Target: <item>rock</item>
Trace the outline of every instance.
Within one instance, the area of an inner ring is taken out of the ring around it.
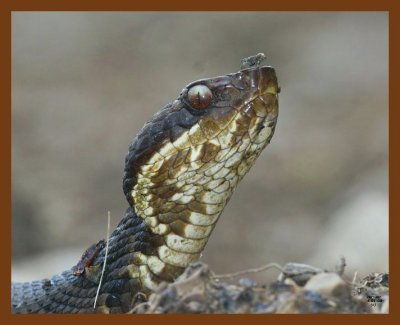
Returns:
[[[347,202],[337,209],[330,218],[324,229],[318,235],[320,236],[315,239],[317,243],[314,254],[308,260],[312,263],[326,267],[330,267],[331,259],[344,255],[349,264],[347,271],[363,270],[364,274],[372,273],[370,271],[378,271],[382,272],[388,269],[388,200],[387,193],[382,193],[369,190],[370,186],[364,186],[364,190],[360,190],[357,194],[348,193],[349,198]],[[361,187],[363,185],[359,184],[357,186]]]
[[[305,264],[297,263],[287,263],[283,268],[282,272],[278,278],[279,281],[283,281],[288,278],[293,279],[297,285],[303,286],[310,278],[319,273],[324,272],[322,269]]]
[[[346,283],[338,274],[334,273],[321,273],[316,275],[309,280],[304,287],[305,290],[313,291],[317,292],[323,296],[328,297],[347,297],[350,291]]]

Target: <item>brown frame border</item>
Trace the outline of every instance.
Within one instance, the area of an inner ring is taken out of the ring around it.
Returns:
[[[129,321],[156,322],[166,321],[176,323],[186,322],[201,323],[208,320],[233,323],[241,323],[246,320],[257,322],[273,321],[332,322],[337,322],[339,316],[353,323],[364,323],[369,320],[394,322],[398,315],[398,311],[393,307],[397,301],[398,283],[396,278],[391,278],[391,307],[389,315],[342,315],[216,315],[109,315],[105,317],[101,315],[10,315],[11,246],[11,87],[11,16],[13,11],[191,11],[294,11],[385,11],[389,12],[389,119],[389,217],[389,230],[390,246],[393,247],[398,240],[395,235],[395,230],[398,226],[399,220],[393,216],[399,215],[399,203],[396,199],[399,195],[399,169],[395,167],[400,165],[396,139],[400,139],[396,123],[399,119],[399,81],[399,74],[394,72],[399,70],[399,63],[400,53],[396,30],[400,30],[400,11],[395,0],[382,0],[378,2],[371,0],[358,1],[352,0],[337,0],[333,2],[325,2],[320,0],[284,1],[278,1],[268,2],[259,0],[245,3],[221,0],[217,1],[188,2],[176,1],[174,3],[157,1],[138,3],[127,0],[101,1],[87,0],[83,1],[73,0],[37,0],[33,1],[25,0],[3,0],[0,4],[1,61],[0,59],[2,104],[1,115],[0,139],[3,156],[1,160],[1,200],[5,216],[0,231],[0,242],[3,249],[3,258],[5,265],[0,268],[0,318],[7,323],[19,323],[32,322],[53,324],[55,320],[59,323],[68,324],[72,321],[86,322],[91,321],[107,324],[111,321],[120,321],[126,317],[130,317]],[[390,252],[390,269],[392,274],[397,274],[398,264],[392,248]]]

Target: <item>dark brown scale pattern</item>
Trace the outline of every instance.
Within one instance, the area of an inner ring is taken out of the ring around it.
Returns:
[[[93,304],[97,288],[97,284],[80,275],[76,275],[71,269],[49,279],[24,283],[14,283],[12,287],[12,308],[14,313],[94,313]],[[154,252],[154,246],[150,244],[157,242],[157,235],[151,234],[148,230],[148,226],[129,208],[115,231],[111,234],[105,275],[101,289],[100,294],[112,292],[113,299],[118,306],[113,312],[126,312],[130,306],[123,306],[118,298],[122,294],[128,291],[132,292],[140,290],[140,281],[136,279],[136,287],[132,285],[126,277],[117,278],[115,273],[109,271],[123,268],[130,264],[134,253],[141,252],[149,255]],[[105,247],[99,253],[98,257],[94,260],[93,265],[102,265],[104,260]]]

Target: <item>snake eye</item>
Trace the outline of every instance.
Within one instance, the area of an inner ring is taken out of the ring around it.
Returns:
[[[196,109],[204,109],[208,107],[212,99],[212,93],[210,89],[206,86],[202,85],[196,85],[189,89],[188,94],[188,99],[192,107]]]

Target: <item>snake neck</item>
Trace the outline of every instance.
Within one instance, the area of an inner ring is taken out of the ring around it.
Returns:
[[[12,284],[12,309],[14,313],[115,313],[128,312],[135,303],[135,298],[139,293],[147,296],[163,281],[171,282],[183,272],[184,268],[176,266],[160,267],[157,247],[163,246],[164,240],[160,235],[154,234],[146,223],[136,214],[132,208],[128,208],[123,218],[110,236],[108,249],[106,258],[106,246],[103,240],[87,249],[78,264],[69,270],[50,278],[38,281]],[[100,277],[105,258],[106,262],[102,283],[100,285]],[[100,286],[96,307],[94,309],[94,303],[97,291]],[[94,251],[93,247],[98,247]]]
[[[160,248],[165,244],[165,240],[164,236],[154,233],[141,217],[137,215],[133,208],[128,208],[124,217],[111,235],[109,241],[109,247],[106,264],[106,283],[108,278],[111,280],[120,279],[122,280],[131,279],[135,280],[136,284],[132,292],[136,292],[140,291],[144,293],[154,291],[161,281],[174,281],[184,270],[185,266],[175,265],[167,265],[160,260],[159,254]],[[94,260],[93,265],[96,266],[103,265],[105,256],[105,248],[102,248],[99,254]],[[103,289],[107,291],[107,286]]]

